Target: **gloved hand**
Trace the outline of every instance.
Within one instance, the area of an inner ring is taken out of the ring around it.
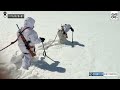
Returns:
[[[63,30],[63,34],[66,34],[65,30],[64,32]]]
[[[74,31],[74,29],[72,27],[70,28],[73,33]]]
[[[45,38],[40,37],[42,43],[43,41],[44,43]]]

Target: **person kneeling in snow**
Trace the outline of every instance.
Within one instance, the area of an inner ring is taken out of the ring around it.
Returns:
[[[28,69],[30,67],[31,63],[31,61],[33,57],[29,51],[30,50],[33,52],[31,53],[35,53],[35,44],[40,44],[38,43],[44,42],[45,38],[39,37],[38,39],[38,35],[36,31],[34,30],[33,30],[35,22],[35,20],[33,18],[29,17],[25,19],[24,23],[24,27],[23,27],[17,32],[18,40],[18,45],[20,49],[24,56],[22,60],[22,64],[21,68]],[[29,50],[28,47],[27,48],[22,38],[21,36],[20,38],[20,32],[22,32],[22,34],[26,40],[29,45]]]
[[[66,40],[67,37],[68,39],[67,32],[71,29],[72,32],[74,32],[74,30],[70,24],[63,24],[65,25],[61,25],[61,29],[59,29],[57,33],[59,38],[59,43],[63,44]]]

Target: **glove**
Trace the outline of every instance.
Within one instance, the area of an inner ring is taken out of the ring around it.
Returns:
[[[44,43],[45,38],[40,37],[42,43],[43,41]]]
[[[73,33],[74,31],[74,29],[72,27],[70,28]]]
[[[63,34],[66,34],[65,30],[64,32],[63,30]]]

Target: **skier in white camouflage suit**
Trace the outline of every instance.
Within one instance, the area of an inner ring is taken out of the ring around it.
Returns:
[[[33,18],[29,17],[25,19],[24,23],[24,27],[21,28],[20,31],[24,30],[22,33],[26,40],[29,44],[30,45],[30,49],[35,53],[35,44],[40,44],[38,43],[44,42],[45,38],[39,37],[38,39],[38,35],[36,31],[34,30],[33,30],[35,22],[35,20]],[[26,50],[26,47],[24,43],[25,42],[23,42],[21,37],[19,37],[18,40],[18,45],[20,49],[24,56],[22,60],[22,64],[21,68],[28,69],[30,67],[32,58],[33,58],[28,50],[27,48]],[[20,35],[18,30],[17,35],[18,37]]]
[[[59,38],[59,43],[64,44],[64,43],[68,37],[67,32],[71,29],[72,32],[74,32],[74,30],[70,24],[63,24],[65,25],[61,25],[61,29],[57,31],[59,32],[57,33]]]

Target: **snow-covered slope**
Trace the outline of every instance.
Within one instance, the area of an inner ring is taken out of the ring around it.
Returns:
[[[40,44],[36,45],[37,56],[35,57],[29,70],[23,71],[25,70],[19,70],[21,64],[21,60],[22,56],[20,51],[16,43],[8,48],[0,52],[1,58],[1,63],[5,63],[0,65],[2,67],[6,67],[9,73],[12,78],[26,78],[33,79],[31,78],[40,79],[53,79],[60,78],[64,79],[75,78],[77,79],[84,78],[92,79],[97,78],[119,78],[120,68],[119,64],[120,62],[120,57],[119,52],[120,54],[120,47],[119,49],[120,43],[120,33],[119,28],[120,30],[120,21],[114,21],[110,20],[110,12],[106,11],[96,12],[98,11],[90,12],[84,12],[80,11],[76,12],[76,11],[71,12],[65,11],[51,11],[45,12],[47,11],[41,12],[43,11],[37,12],[10,12],[10,11],[6,13],[23,13],[25,14],[25,18],[28,17],[33,17],[36,21],[35,26],[35,30],[38,32],[39,36],[45,37],[46,39],[44,43],[45,47],[49,47],[45,49],[47,54],[51,59],[47,58],[48,57],[44,58],[42,54],[43,52],[42,44]],[[24,19],[13,19],[3,18],[3,12],[0,12],[0,48],[2,48],[6,46],[16,39],[16,35],[17,29],[16,24],[17,24],[22,27]],[[74,35],[73,33],[74,41],[74,47],[72,47],[71,38],[72,40],[72,32],[68,32],[68,40],[66,44],[67,45],[63,45],[57,44],[58,37],[52,46],[49,46],[52,40],[53,41],[57,32],[58,28],[60,28],[61,24],[66,24],[64,23],[68,23],[72,25],[75,30]],[[100,72],[117,72],[119,76],[113,77],[90,77],[88,73],[93,71]]]

